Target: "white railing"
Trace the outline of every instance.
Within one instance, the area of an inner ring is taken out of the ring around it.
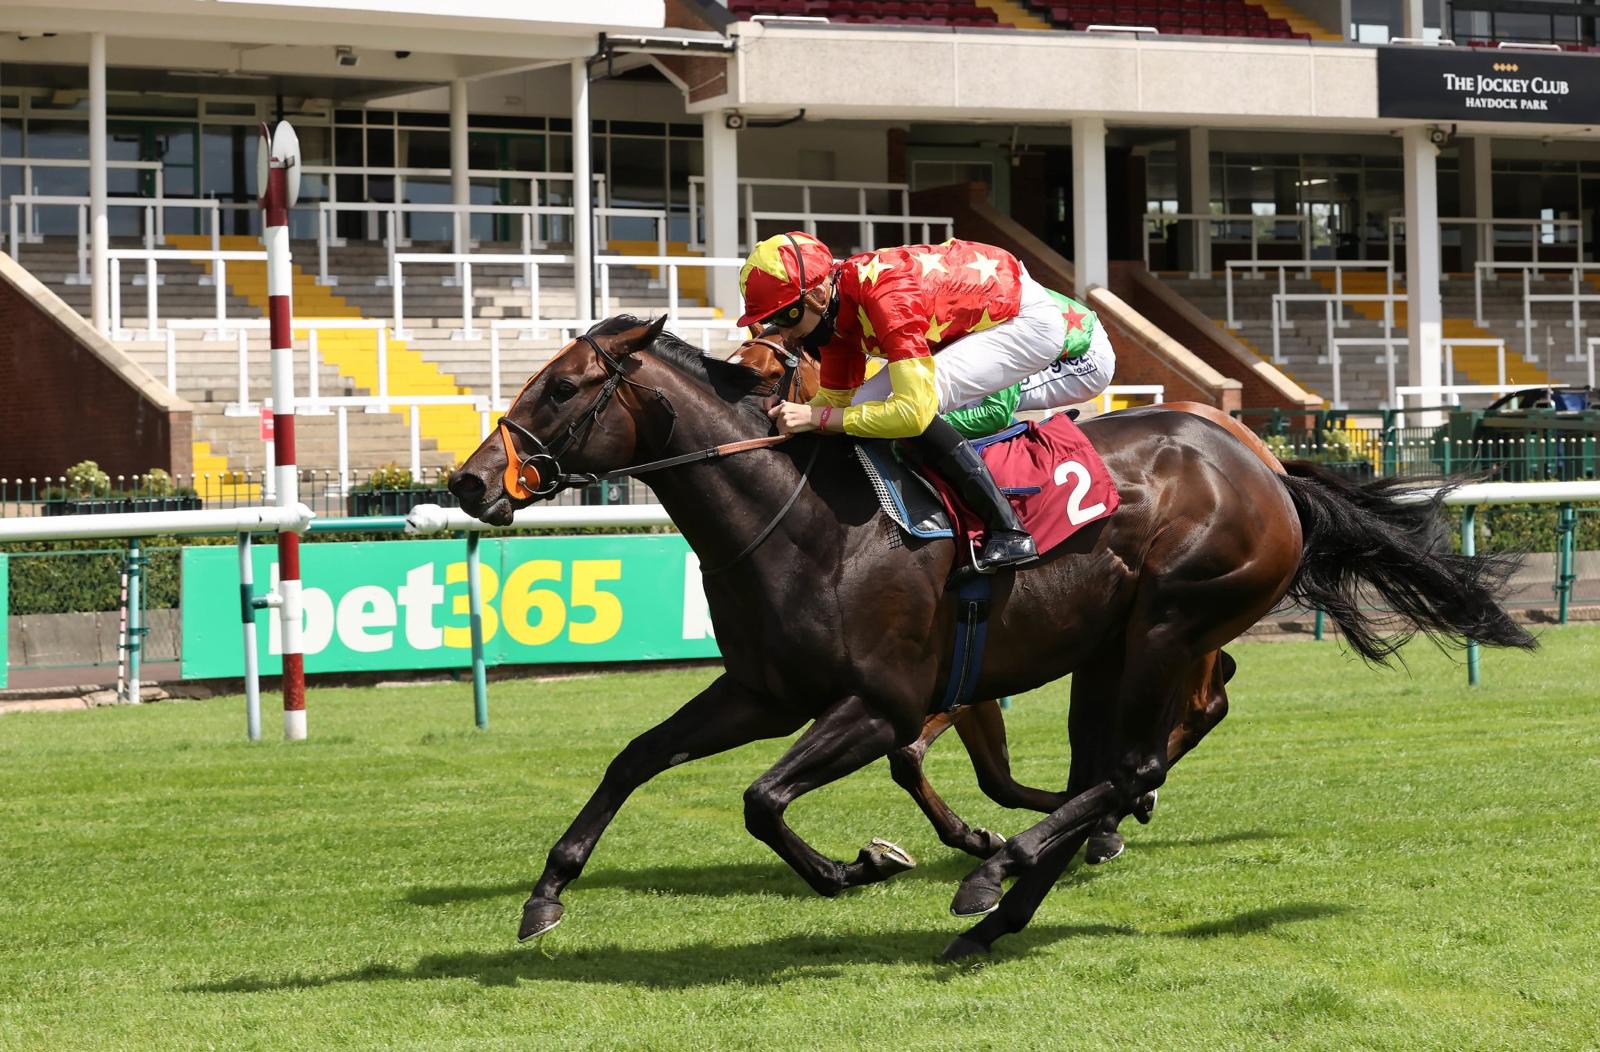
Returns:
[[[911,243],[914,224],[923,228],[923,241],[928,241],[926,221],[941,225],[947,232],[953,225],[949,217],[918,217],[911,214],[909,185],[902,182],[863,182],[742,177],[737,180],[740,204],[739,228],[744,236],[742,251],[749,251],[755,242],[756,219],[787,220],[815,236],[818,221],[850,223],[858,227],[859,250],[874,248],[872,230],[875,225],[900,222],[900,242]],[[700,233],[704,176],[690,176],[688,180],[688,249],[697,252],[704,248]],[[798,190],[799,209],[759,211],[756,206],[756,193],[762,190],[779,190],[791,197]],[[898,198],[899,211],[878,212],[868,205],[869,194],[885,192]],[[815,195],[837,201],[847,195],[855,199],[855,212],[841,212],[836,206],[820,212],[815,207]]]
[[[1528,388],[1529,384],[1462,385],[1446,384],[1437,387],[1423,386],[1402,386],[1394,388],[1396,399],[1395,408],[1404,414],[1406,398],[1415,398],[1420,405],[1439,404],[1437,400],[1443,398],[1450,406],[1460,406],[1462,396],[1500,396]],[[1404,428],[1406,425],[1404,415],[1397,415],[1396,426]],[[1538,385],[1563,390],[1567,385],[1558,383]]]
[[[1535,323],[1532,316],[1533,306],[1538,303],[1570,304],[1571,315],[1568,321],[1572,334],[1571,359],[1576,360],[1581,357],[1582,332],[1586,324],[1581,317],[1582,304],[1600,303],[1600,292],[1584,292],[1583,268],[1574,266],[1571,271],[1571,291],[1563,293],[1536,293],[1532,291],[1529,271],[1523,270],[1523,332],[1525,356],[1533,361],[1532,329]]]
[[[1210,272],[1210,260],[1200,258],[1206,254],[1202,246],[1200,223],[1214,224],[1225,223],[1249,223],[1250,262],[1259,263],[1260,223],[1294,223],[1299,229],[1302,255],[1309,253],[1311,245],[1311,219],[1309,215],[1292,213],[1256,215],[1252,213],[1203,213],[1147,212],[1141,225],[1142,257],[1148,269],[1150,265],[1150,250],[1152,228],[1170,222],[1190,222],[1195,245],[1195,261],[1198,269],[1191,273],[1198,278]],[[1230,243],[1229,239],[1210,237],[1209,244]]]
[[[1148,398],[1151,404],[1164,402],[1165,390],[1163,385],[1111,385],[1104,389],[1096,398],[1099,413],[1108,413],[1112,411],[1114,399],[1139,397]]]
[[[302,415],[333,415],[335,419],[338,474],[338,496],[349,496],[351,474],[349,458],[349,412],[354,409],[367,413],[388,413],[400,408],[407,409],[409,469],[414,478],[423,478],[421,411],[424,407],[459,406],[473,409],[479,416],[480,441],[488,436],[491,428],[491,413],[505,411],[503,406],[494,406],[489,399],[474,395],[396,395],[387,397],[367,396],[343,396],[296,399],[296,413]],[[269,469],[265,475],[270,487],[272,446],[269,442],[266,449]],[[273,401],[269,398],[262,403],[262,408],[271,410]]]
[[[88,214],[90,206],[90,198],[76,196],[18,194],[10,197],[8,210],[11,229],[10,250],[13,259],[20,259],[20,244],[38,242],[20,237],[19,208],[25,208],[30,212],[36,207],[72,207],[76,209],[77,273],[66,278],[68,284],[89,285],[89,259],[91,251]],[[220,203],[210,198],[158,198],[107,198],[107,208],[136,208],[144,212],[143,237],[147,249],[164,240],[164,222],[162,218],[168,208],[200,209],[207,213],[213,250],[217,249],[220,232]]]
[[[1581,275],[1600,272],[1600,263],[1550,262],[1539,263],[1527,262],[1479,262],[1474,265],[1474,289],[1475,323],[1481,327],[1488,327],[1483,308],[1483,290],[1486,281],[1498,281],[1499,272],[1521,272],[1525,293],[1530,287],[1530,277],[1542,278],[1546,272],[1553,271],[1557,273],[1572,272],[1575,280]]]
[[[529,328],[538,328],[540,316],[540,290],[539,267],[546,264],[573,264],[571,255],[547,254],[470,253],[393,253],[390,257],[393,328],[397,339],[410,339],[411,335],[405,326],[404,291],[406,284],[404,269],[407,265],[451,265],[457,268],[462,307],[462,329],[456,331],[461,338],[475,339],[479,336],[473,326],[473,266],[520,266],[524,272],[523,282],[528,294]]]
[[[1348,326],[1348,320],[1344,317],[1346,303],[1343,274],[1346,269],[1381,269],[1385,276],[1385,292],[1391,295],[1395,292],[1393,267],[1391,261],[1295,259],[1266,261],[1230,260],[1225,262],[1226,321],[1230,329],[1239,329],[1235,314],[1234,273],[1236,269],[1250,268],[1251,277],[1260,277],[1260,270],[1277,270],[1278,294],[1287,294],[1286,280],[1287,270],[1300,269],[1307,278],[1313,270],[1333,270],[1335,276],[1336,324],[1340,327]]]
[[[17,167],[23,169],[23,194],[18,196],[51,196],[39,194],[33,176],[35,168],[88,170],[90,166],[88,159],[56,159],[21,157],[17,158],[0,157],[0,167]],[[162,161],[134,161],[108,160],[105,165],[109,171],[131,170],[151,172],[153,177],[152,190],[155,198],[164,197],[164,174]],[[25,240],[29,244],[39,243],[40,235],[36,234],[33,208],[29,206],[24,218]],[[14,232],[17,224],[13,214],[8,232]],[[15,251],[13,240],[13,257]]]
[[[1342,409],[1349,408],[1343,396],[1342,364],[1344,347],[1379,347],[1384,351],[1376,361],[1386,367],[1386,391],[1397,392],[1397,366],[1396,347],[1407,345],[1407,338],[1389,335],[1381,337],[1329,337],[1329,353],[1318,361],[1330,364],[1332,376],[1331,393],[1331,408]],[[1491,346],[1497,350],[1497,380],[1499,385],[1509,384],[1505,341],[1497,338],[1463,338],[1445,338],[1441,342],[1445,356],[1444,375],[1448,383],[1453,383],[1455,373],[1454,354],[1456,347]],[[1398,397],[1391,394],[1391,399],[1384,402],[1385,407]],[[1513,385],[1508,389],[1517,389],[1517,385]]]
[[[1324,304],[1326,336],[1330,345],[1335,337],[1335,304],[1371,302],[1384,304],[1384,315],[1382,322],[1385,337],[1393,336],[1394,318],[1393,303],[1406,300],[1406,294],[1392,293],[1276,293],[1271,296],[1272,361],[1279,364],[1284,361],[1281,346],[1282,330],[1294,328],[1294,323],[1286,317],[1287,304],[1299,302]]]
[[[1532,262],[1538,265],[1541,242],[1550,247],[1572,244],[1576,246],[1576,259],[1583,260],[1583,220],[1575,219],[1490,218],[1466,217],[1440,217],[1438,223],[1442,234],[1444,228],[1454,226],[1474,229],[1477,242],[1477,258],[1492,259],[1494,247],[1498,244],[1531,246]],[[1407,224],[1404,214],[1391,214],[1386,222],[1389,260],[1396,261],[1396,244],[1403,241],[1396,232]],[[1527,239],[1498,239],[1497,230],[1528,230]],[[1561,230],[1571,230],[1574,236],[1568,241],[1560,237]]]
[[[145,262],[145,287],[146,305],[145,332],[152,339],[159,330],[159,315],[157,262],[168,261],[191,263],[210,263],[215,267],[211,282],[214,292],[214,317],[205,323],[220,331],[251,323],[227,318],[227,283],[226,268],[229,261],[265,262],[267,257],[264,251],[113,249],[108,251],[110,310],[108,337],[112,339],[128,339],[129,334],[123,325],[123,311],[120,276],[122,260]]]
[[[341,212],[386,216],[384,242],[391,261],[398,250],[409,246],[411,242],[404,234],[402,217],[406,215],[446,215],[451,216],[453,256],[466,256],[469,242],[466,235],[473,215],[521,217],[521,254],[530,255],[545,243],[536,236],[538,219],[543,216],[556,215],[573,216],[572,207],[540,205],[422,204],[387,203],[320,202],[317,206],[318,216],[316,231],[320,285],[338,284],[338,277],[329,273],[328,248],[345,246],[347,240],[336,237],[334,215]],[[593,210],[597,247],[604,249],[609,243],[606,233],[612,220],[623,218],[649,219],[653,224],[658,255],[666,255],[669,215],[665,210],[596,206]],[[461,281],[460,266],[464,259],[444,260],[445,253],[439,253],[439,262],[453,262],[457,270],[451,284]],[[394,280],[392,271],[379,284]]]
[[[405,324],[404,290],[407,284],[403,273],[408,265],[452,265],[459,273],[462,327],[451,334],[461,339],[478,339],[481,335],[474,318],[474,268],[489,266],[523,266],[528,315],[527,319],[507,319],[500,329],[524,329],[531,338],[541,338],[551,330],[560,335],[591,326],[596,319],[589,318],[587,305],[575,304],[576,316],[569,318],[547,318],[542,308],[539,267],[546,264],[573,264],[572,256],[549,254],[468,253],[395,253],[391,258],[392,313],[396,338],[409,339],[411,335]],[[721,269],[737,271],[745,261],[735,257],[684,257],[663,255],[653,256],[597,256],[599,315],[605,317],[624,304],[614,303],[611,292],[613,268],[655,268],[664,272],[669,324],[686,325],[706,333],[715,330],[735,331],[741,328],[727,319],[695,319],[685,322],[681,314],[681,268],[706,270]]]

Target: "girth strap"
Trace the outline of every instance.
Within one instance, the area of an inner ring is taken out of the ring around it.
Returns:
[[[956,621],[951,669],[941,707],[945,712],[971,703],[979,678],[985,649],[992,591],[992,577],[979,574],[967,576],[958,587]]]

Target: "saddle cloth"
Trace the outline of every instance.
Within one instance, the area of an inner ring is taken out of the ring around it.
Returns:
[[[1066,414],[1058,414],[1041,423],[1021,422],[974,443],[1001,489],[1009,497],[1023,527],[1032,534],[1041,556],[1066,540],[1080,528],[1114,513],[1120,502],[1113,480],[1087,436]],[[922,540],[959,536],[977,541],[985,527],[935,472],[914,470],[897,457],[889,440],[863,440],[856,443],[856,452],[885,511],[908,535]]]

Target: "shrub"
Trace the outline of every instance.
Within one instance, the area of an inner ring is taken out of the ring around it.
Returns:
[[[86,460],[71,466],[65,473],[65,488],[68,495],[74,497],[99,497],[109,495],[111,487],[110,475],[100,469],[96,461]]]

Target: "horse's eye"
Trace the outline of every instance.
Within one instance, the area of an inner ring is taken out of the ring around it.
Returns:
[[[569,378],[563,377],[555,381],[551,388],[551,396],[555,402],[562,403],[574,396],[578,390],[577,384]]]

